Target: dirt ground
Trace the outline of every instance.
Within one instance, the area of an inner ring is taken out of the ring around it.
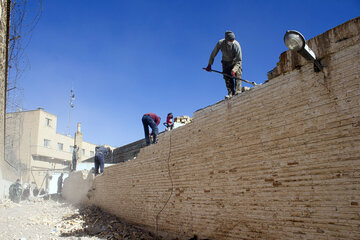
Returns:
[[[149,233],[124,222],[110,214],[106,213],[95,207],[90,207],[79,209],[60,200],[49,200],[39,199],[22,201],[18,204],[6,199],[0,201],[0,239],[5,240],[32,240],[43,239],[48,240],[63,239],[86,240],[90,239],[94,240],[101,239],[122,239],[135,240],[142,239],[146,240],[157,239]]]

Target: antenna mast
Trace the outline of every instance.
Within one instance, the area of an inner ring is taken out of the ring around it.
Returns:
[[[74,104],[75,96],[74,91],[75,90],[71,89],[70,94],[70,98],[69,107],[70,105],[69,112],[69,118],[68,120],[67,135],[71,136],[70,135],[71,119],[71,117],[72,109],[74,108]]]

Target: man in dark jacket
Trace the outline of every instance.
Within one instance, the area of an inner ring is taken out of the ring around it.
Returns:
[[[62,174],[58,177],[58,181],[57,185],[58,183],[57,193],[60,194],[61,194],[62,190],[63,180],[63,173],[61,173]]]
[[[150,145],[149,126],[151,127],[153,136],[153,144],[157,143],[158,130],[158,126],[160,122],[161,118],[156,115],[157,114],[151,113],[147,113],[142,116],[142,121],[144,128],[146,144],[149,145]]]
[[[102,174],[104,169],[104,158],[110,154],[110,148],[107,148],[103,146],[96,146],[95,149],[95,157],[94,161],[95,167],[95,176],[99,174],[99,166],[100,168],[100,174]]]
[[[19,203],[21,198],[22,192],[22,187],[20,183],[20,179],[17,179],[15,183],[12,184],[9,188],[9,198],[14,202]]]

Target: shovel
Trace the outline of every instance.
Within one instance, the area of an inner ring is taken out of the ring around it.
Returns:
[[[241,78],[235,77],[225,73],[215,70],[210,70],[210,72],[215,72],[223,75],[228,77],[237,79],[250,84],[254,86],[258,85],[254,82],[251,82]],[[205,70],[207,69],[205,68],[201,68]]]

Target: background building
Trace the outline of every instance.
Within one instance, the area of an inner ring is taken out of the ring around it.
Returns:
[[[18,176],[23,182],[34,182],[40,190],[41,187],[48,191],[50,181],[54,175],[58,175],[61,172],[69,172],[71,167],[73,148],[75,143],[79,148],[79,158],[78,163],[95,155],[96,144],[84,142],[79,123],[74,137],[56,133],[57,123],[57,116],[40,108],[36,110],[15,112],[6,114],[6,119],[7,127],[5,149],[5,158],[18,169]]]

